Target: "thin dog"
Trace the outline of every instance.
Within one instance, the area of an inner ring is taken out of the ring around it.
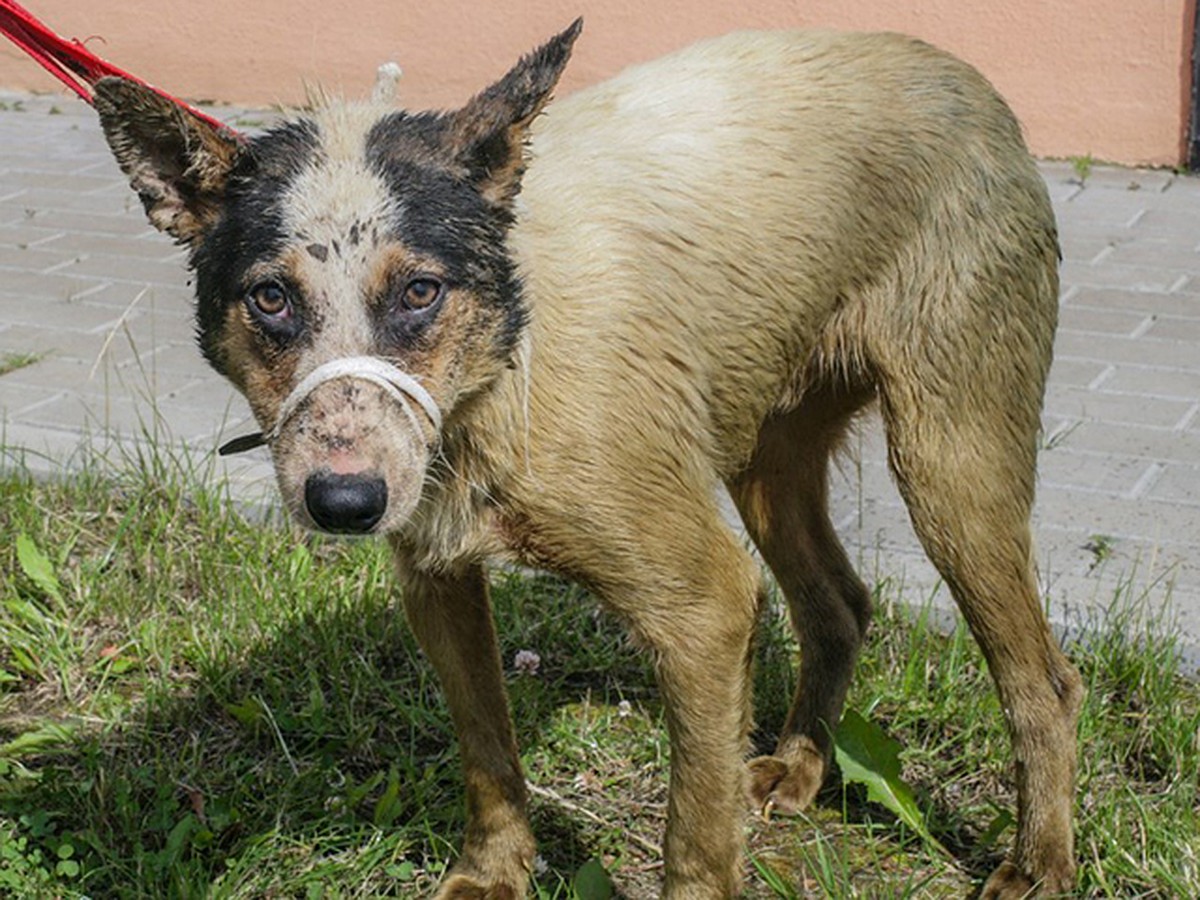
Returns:
[[[154,223],[191,249],[201,351],[249,400],[269,446],[284,501],[299,522],[327,532],[386,535],[396,554],[406,617],[440,677],[460,743],[469,815],[461,858],[440,889],[440,898],[523,897],[535,851],[489,601],[486,562],[505,558],[559,572],[590,587],[653,655],[672,742],[664,896],[724,899],[740,890],[742,805],[798,809],[811,802],[830,767],[831,741],[871,611],[868,597],[827,516],[827,466],[857,413],[877,400],[887,429],[890,466],[924,547],[947,583],[985,654],[1013,736],[1019,824],[1013,853],[982,887],[986,899],[1069,892],[1074,882],[1072,811],[1080,679],[1055,643],[1040,606],[1029,523],[1043,392],[1057,316],[1057,235],[1048,197],[1008,107],[975,70],[926,44],[890,34],[738,33],[697,45],[554,103],[548,101],[582,26],[575,22],[454,113],[409,113],[373,104],[335,103],[242,142],[130,80],[107,78],[95,87],[104,133]],[[761,568],[723,518],[716,495],[724,484],[786,599],[803,652],[797,690],[774,754],[747,763],[751,637],[765,589]]]

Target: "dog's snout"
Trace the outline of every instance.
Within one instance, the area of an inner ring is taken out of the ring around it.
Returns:
[[[324,531],[345,534],[364,534],[370,532],[382,519],[387,507],[388,494],[386,481],[380,476],[370,473],[335,474],[326,468],[310,475],[305,482],[305,505],[314,523]]]

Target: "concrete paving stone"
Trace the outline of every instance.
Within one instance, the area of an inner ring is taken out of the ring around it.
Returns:
[[[104,336],[82,331],[71,331],[58,327],[12,324],[0,330],[0,353],[33,353],[91,362],[104,350],[105,342]],[[117,349],[110,346],[109,353]]]
[[[91,438],[81,434],[78,425],[68,428],[46,428],[6,420],[0,426],[0,470],[7,468],[22,469],[36,475],[48,476],[69,474],[74,469],[82,448],[88,445]]]
[[[1150,204],[1148,192],[1101,190],[1085,188],[1063,205],[1058,215],[1060,226],[1077,216],[1090,227],[1126,226],[1144,214]]]
[[[1111,309],[1095,309],[1076,306],[1068,303],[1060,309],[1059,326],[1061,330],[1089,333],[1101,333],[1125,336],[1132,336],[1146,326],[1152,315],[1148,313]]]
[[[14,246],[0,246],[0,290],[3,290],[4,278],[4,271],[10,269],[48,272],[71,263],[79,259],[80,254],[68,248],[48,249],[44,246],[31,247],[18,245]]]
[[[1181,235],[1181,241],[1186,242],[1189,235],[1195,236],[1197,243],[1200,243],[1200,210],[1178,205],[1172,205],[1167,207],[1147,209],[1144,214],[1134,222],[1132,227],[1139,233],[1152,236],[1162,234]]]
[[[5,421],[18,421],[38,406],[51,402],[65,395],[65,391],[61,387],[40,385],[31,385],[12,378],[10,374],[0,375],[0,417]]]
[[[224,381],[204,360],[194,339],[187,337],[156,347],[152,356],[144,359],[143,364],[160,372]]]
[[[1178,463],[1167,464],[1161,476],[1151,489],[1148,495],[1153,499],[1166,501],[1200,507],[1200,461],[1192,464]]]
[[[1038,527],[1055,526],[1074,530],[1083,535],[1099,533],[1131,541],[1147,541],[1166,552],[1186,555],[1194,550],[1195,535],[1200,533],[1200,507],[1180,504],[1170,499],[1145,496],[1134,499],[1107,493],[1046,486],[1040,493],[1037,517]]]
[[[78,193],[92,191],[111,186],[112,178],[99,174],[87,174],[63,172],[42,162],[40,167],[10,167],[5,180],[6,185],[35,189],[51,189],[57,191],[68,191]]]
[[[134,303],[140,308],[151,308],[169,312],[186,312],[190,317],[194,308],[193,292],[182,279],[179,285],[149,284],[140,284],[136,282],[97,282],[92,290],[79,300],[83,303],[117,308],[122,310]]]
[[[1117,239],[1105,233],[1086,234],[1076,231],[1069,234],[1059,234],[1059,240],[1060,250],[1064,259],[1083,264],[1090,264],[1102,254],[1108,252]]]
[[[1095,452],[1110,454],[1116,457],[1132,457],[1149,460],[1190,463],[1200,459],[1200,437],[1189,433],[1182,433],[1171,429],[1093,421],[1083,421],[1062,439],[1061,445],[1070,449],[1086,448]]]
[[[1188,342],[1146,338],[1116,337],[1102,334],[1062,331],[1057,335],[1055,343],[1055,355],[1069,358],[1107,362],[1111,364],[1136,363],[1149,359],[1158,365],[1186,370],[1200,370],[1200,356],[1195,345]]]
[[[1182,286],[1190,280],[1189,270],[1130,265],[1080,263],[1065,259],[1061,267],[1061,280],[1064,285],[1126,289],[1144,291],[1169,292]]]
[[[35,407],[21,417],[22,422],[33,426],[60,427],[69,422],[82,422],[92,433],[143,440],[165,445],[186,442],[215,446],[221,424],[197,415],[195,410],[170,403],[156,402],[125,392],[113,391],[106,399],[97,401],[85,395],[67,394],[52,402]]]
[[[172,303],[161,303],[155,298],[150,302],[152,286],[140,286],[124,307],[106,304],[92,304],[86,299],[68,302],[74,305],[88,308],[111,315],[116,314],[116,320],[91,329],[93,333],[119,332],[119,337],[123,340],[134,342],[144,354],[152,354],[159,344],[178,339],[189,334],[192,322],[190,311]]]
[[[1066,305],[1080,308],[1113,309],[1183,317],[1200,317],[1200,294],[1192,294],[1181,290],[1170,292],[1161,292],[1079,286],[1074,289],[1066,300]]]
[[[1186,558],[1151,541],[1119,537],[1101,532],[1083,535],[1074,530],[1065,530],[1046,525],[1038,530],[1036,548],[1040,580],[1051,593],[1067,584],[1071,585],[1070,593],[1057,595],[1075,606],[1103,606],[1112,601],[1117,590],[1123,588],[1136,593],[1156,589],[1160,600],[1167,585],[1182,580],[1188,584],[1196,573],[1192,571]]]
[[[66,236],[67,232],[59,230],[37,228],[28,225],[28,217],[24,222],[7,224],[0,222],[0,247],[15,249],[31,247],[43,249]]]
[[[196,409],[211,410],[214,414],[214,420],[228,422],[232,424],[243,424],[253,420],[253,415],[245,398],[223,378],[205,365],[199,376],[192,379],[189,384],[178,393],[179,403],[187,404]]]
[[[1166,429],[1175,428],[1192,407],[1191,401],[1062,386],[1052,383],[1047,390],[1045,404],[1046,413],[1060,417],[1082,421],[1094,420],[1135,425],[1146,425]]]
[[[1131,168],[1094,165],[1085,180],[1085,191],[1094,193],[1115,191],[1119,192],[1134,193],[1144,191],[1150,194],[1160,194],[1173,187],[1179,178],[1173,171],[1166,169]]]
[[[112,207],[99,211],[86,211],[20,207],[18,218],[43,228],[82,233],[121,237],[141,237],[159,234],[147,221],[139,205],[135,208]],[[0,215],[4,205],[0,204]]]
[[[1190,317],[1156,316],[1154,322],[1145,332],[1146,337],[1168,339],[1176,341],[1187,341],[1200,346],[1200,317]],[[1200,357],[1200,349],[1196,353]]]
[[[186,252],[164,237],[155,233],[155,240],[148,240],[143,234],[136,237],[35,228],[7,229],[8,235],[22,238],[25,245],[45,251],[50,251],[77,256],[86,255],[117,256],[149,261],[167,261],[180,263],[181,267],[186,259]],[[5,242],[9,239],[4,229],[0,229],[0,242]]]
[[[120,409],[123,404],[131,403],[149,412],[170,402],[170,385],[161,378],[152,379],[149,384],[138,378],[114,376],[111,371],[92,374],[90,365],[78,364],[80,388],[73,390],[62,390],[54,396],[34,395],[34,402],[27,403],[11,416],[12,420],[45,427],[63,428],[84,422],[107,424],[111,409]],[[24,390],[34,391],[40,386],[25,379],[5,375],[5,392],[15,403],[19,403]],[[205,419],[216,420],[216,416],[193,415],[192,419],[202,425],[208,424]],[[91,410],[92,415],[85,415],[86,410]]]
[[[1156,237],[1140,234],[1115,244],[1105,261],[1114,264],[1148,266],[1194,271],[1200,264],[1200,257],[1195,248],[1196,239],[1189,235],[1175,233],[1164,237]]]
[[[1056,208],[1065,205],[1082,190],[1082,186],[1074,181],[1065,178],[1060,180],[1047,181],[1047,189],[1052,203]]]
[[[1194,403],[1200,396],[1200,370],[1188,371],[1164,367],[1136,365],[1111,366],[1111,372],[1103,383],[1104,390],[1119,393],[1178,399]]]
[[[1110,364],[1101,361],[1076,359],[1064,356],[1056,356],[1052,364],[1050,382],[1067,387],[1088,387],[1111,368]]]
[[[95,305],[87,305],[77,300],[21,297],[7,292],[11,286],[6,279],[4,270],[0,270],[0,287],[6,291],[0,294],[0,318],[9,323],[42,327],[60,327],[70,331],[92,331],[113,326],[119,320],[119,314],[113,308]]]
[[[16,296],[30,300],[38,299],[63,300],[83,295],[102,286],[106,282],[102,279],[64,276],[58,273],[43,273],[26,270],[7,269],[0,271],[0,294],[7,296]]]
[[[1200,296],[1200,276],[1189,276],[1178,283],[1172,292],[1194,296]]]
[[[178,285],[186,276],[186,270],[181,259],[174,258],[159,260],[136,259],[123,256],[92,254],[74,260],[56,271],[65,275],[101,278],[107,281],[122,281],[145,284]]]
[[[26,339],[32,346],[19,352],[47,354],[33,364],[10,373],[10,377],[33,384],[40,383],[58,384],[68,390],[90,390],[90,384],[98,378],[103,379],[118,373],[121,378],[133,378],[125,373],[151,371],[151,367],[139,364],[139,358],[127,342],[120,340],[120,335],[114,335],[110,341],[108,336],[76,332],[81,340],[72,346],[61,346],[68,343],[65,338],[55,347],[38,346],[39,341]],[[47,329],[45,335],[33,335],[51,340]],[[22,326],[17,327],[18,337],[22,336]]]
[[[1113,459],[1110,455],[1075,451],[1061,447],[1042,452],[1039,457],[1038,490],[1079,489],[1128,497],[1151,476],[1161,472],[1161,464],[1143,459],[1130,457]]]
[[[112,209],[112,199],[105,197],[100,197],[94,192],[81,193],[81,192],[44,187],[21,188],[20,195],[10,200],[3,201],[3,205],[24,209],[52,209],[84,212],[107,211]]]
[[[189,385],[194,377],[182,374],[159,372],[126,364],[118,366],[107,355],[99,359],[77,359],[49,356],[34,364],[10,373],[4,377],[9,384],[33,387],[52,385],[101,405],[129,396],[153,400],[159,397],[165,397]],[[46,424],[64,424],[43,415],[38,420]]]

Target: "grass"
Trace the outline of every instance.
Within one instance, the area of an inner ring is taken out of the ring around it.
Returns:
[[[462,788],[450,726],[435,681],[397,612],[388,557],[378,542],[335,542],[307,536],[272,518],[247,519],[187,461],[159,454],[132,459],[106,475],[98,465],[64,481],[38,482],[11,465],[0,486],[0,897],[424,897],[452,861],[463,823]],[[903,745],[903,771],[944,854],[911,832],[852,783],[827,786],[814,810],[800,818],[748,819],[749,897],[961,897],[988,874],[1012,841],[1012,775],[1000,712],[980,655],[962,627],[948,635],[902,604],[900,588],[885,582],[877,587],[879,609],[850,703]],[[651,666],[584,592],[555,579],[502,572],[494,590],[516,724],[533,793],[533,820],[540,840],[537,896],[566,898],[602,864],[625,897],[654,897],[659,881],[668,748]],[[1102,897],[1200,897],[1200,689],[1175,674],[1178,659],[1172,642],[1157,637],[1121,595],[1108,619],[1069,648],[1089,687],[1082,722],[1078,816],[1081,895]],[[795,649],[777,609],[766,615],[757,671],[760,745],[768,746],[786,711]]]
[[[6,352],[0,354],[0,376],[22,369],[39,361],[45,354],[22,352]]]

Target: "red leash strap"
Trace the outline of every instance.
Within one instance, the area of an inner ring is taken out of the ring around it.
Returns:
[[[93,104],[93,97],[88,88],[103,77],[116,76],[141,84],[219,130],[238,137],[237,132],[229,126],[175,97],[118,68],[92,53],[77,39],[67,40],[57,34],[14,0],[0,0],[0,32],[25,52],[84,101]]]

